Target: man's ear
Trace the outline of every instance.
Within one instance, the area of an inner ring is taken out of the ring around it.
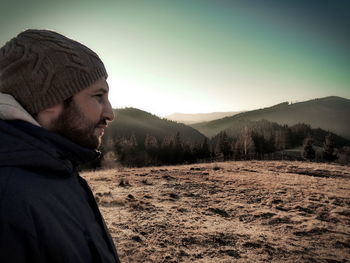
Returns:
[[[52,123],[57,119],[63,110],[63,103],[59,103],[61,104],[58,104],[49,108],[43,110],[37,113],[35,117],[36,121],[44,128],[48,129],[49,131],[52,126]]]

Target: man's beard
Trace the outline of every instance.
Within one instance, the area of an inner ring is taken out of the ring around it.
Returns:
[[[52,123],[51,130],[60,134],[66,137],[75,143],[87,148],[96,149],[100,146],[101,142],[101,136],[96,136],[94,132],[98,125],[106,125],[106,120],[103,119],[96,123],[93,122],[85,117],[78,105],[75,104],[74,100],[72,100],[67,103],[64,103],[64,109],[56,120]]]

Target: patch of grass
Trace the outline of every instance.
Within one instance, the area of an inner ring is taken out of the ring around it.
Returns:
[[[145,185],[153,185],[153,183],[146,179],[143,179],[142,181],[141,179],[141,183]]]
[[[208,210],[213,213],[217,214],[224,217],[228,217],[230,216],[225,210],[217,208],[209,208]]]
[[[121,178],[119,184],[119,186],[124,187],[126,187],[131,186],[128,180],[124,178]]]
[[[213,166],[213,170],[215,171],[223,169],[224,168],[222,168],[216,164]]]

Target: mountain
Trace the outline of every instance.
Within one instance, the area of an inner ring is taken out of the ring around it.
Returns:
[[[235,115],[241,112],[213,112],[211,113],[202,113],[192,114],[178,113],[174,113],[165,117],[166,119],[187,124],[192,124],[202,122],[206,122],[226,117]]]
[[[253,121],[245,119],[241,119],[236,122],[240,125],[232,126],[222,131],[226,133],[227,136],[236,141],[240,139],[246,139],[246,136],[251,136],[254,142],[264,142],[269,148],[271,147],[277,150],[281,148],[285,149],[297,147],[303,145],[304,139],[310,135],[313,139],[314,146],[324,147],[325,137],[329,134],[331,134],[332,140],[336,148],[340,148],[344,146],[350,146],[350,140],[324,130],[319,128],[313,130],[308,124],[297,124],[290,126],[281,125],[276,123],[265,120]],[[212,138],[212,143],[218,142],[222,134],[221,132]]]
[[[115,139],[119,137],[129,137],[134,134],[138,143],[139,144],[143,145],[145,138],[147,134],[155,136],[160,143],[167,136],[174,136],[178,131],[183,141],[196,142],[201,142],[204,140],[205,136],[193,128],[180,123],[175,122],[160,118],[150,113],[134,108],[125,108],[123,109],[114,109],[115,119],[107,128],[105,134],[105,141],[109,138]]]
[[[285,102],[271,107],[240,113],[231,117],[227,117],[209,122],[204,122],[191,125],[194,128],[209,137],[215,136],[217,134],[221,131],[240,124],[239,121],[244,119],[253,121],[266,120],[280,124],[294,125],[300,123],[304,123],[308,124],[313,128],[320,128],[327,131],[330,131],[350,140],[350,100],[340,97],[332,96],[323,98],[317,99],[291,104]]]

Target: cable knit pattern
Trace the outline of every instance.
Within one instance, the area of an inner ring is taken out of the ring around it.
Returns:
[[[72,96],[81,90],[89,86],[102,77],[107,77],[107,73],[103,64],[98,55],[84,45],[55,32],[46,30],[35,30],[31,29],[23,32],[8,42],[0,50],[0,92],[9,94],[16,98],[29,113],[33,114],[55,105]]]

